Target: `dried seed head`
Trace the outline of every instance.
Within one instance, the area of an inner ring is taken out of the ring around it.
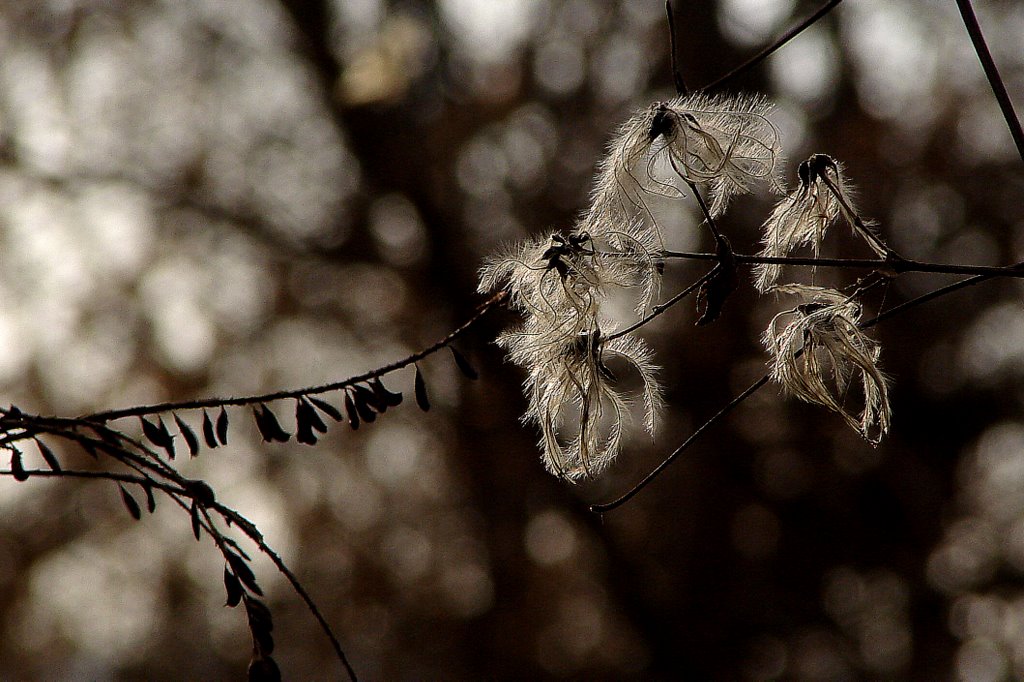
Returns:
[[[780,292],[800,296],[802,303],[776,315],[762,338],[771,356],[770,375],[787,392],[804,401],[821,405],[838,413],[869,442],[877,444],[889,429],[891,411],[888,396],[887,379],[877,366],[881,350],[879,344],[867,336],[859,326],[861,306],[835,290],[792,284],[775,288]],[[845,406],[849,389],[856,386],[860,390],[863,407],[859,414]]]
[[[842,164],[823,154],[813,154],[798,167],[799,186],[778,202],[762,227],[762,256],[776,258],[786,257],[799,248],[810,246],[815,257],[819,255],[822,242],[828,228],[841,218],[883,258],[891,252],[871,230],[871,223],[859,217],[854,201],[855,191],[846,178]],[[764,293],[777,282],[782,266],[778,264],[761,264],[754,268],[755,287]]]

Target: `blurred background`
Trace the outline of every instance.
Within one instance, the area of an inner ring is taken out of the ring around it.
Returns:
[[[336,380],[384,364],[434,342],[472,313],[480,261],[506,241],[568,227],[586,204],[595,167],[617,125],[635,109],[673,95],[662,0],[5,0],[0,6],[0,375],[4,403],[60,416],[170,399],[254,393]],[[586,509],[627,489],[765,368],[758,337],[778,305],[741,285],[716,324],[695,329],[692,305],[681,305],[644,330],[664,369],[668,406],[657,439],[635,433],[612,471],[596,482],[571,486],[544,473],[533,429],[520,424],[522,376],[489,341],[513,316],[492,315],[459,345],[483,377],[468,383],[444,353],[422,364],[435,409],[423,414],[407,403],[357,433],[336,427],[317,447],[264,445],[239,413],[228,446],[179,463],[183,475],[208,480],[222,500],[255,521],[317,600],[358,672],[367,680],[485,679],[998,680],[1024,676],[1024,310],[1017,282],[989,282],[919,308],[877,328],[884,368],[893,378],[894,428],[874,450],[831,413],[784,399],[771,386],[743,405],[630,504],[601,518]],[[768,94],[790,158],[786,178],[811,151],[828,153],[845,162],[863,208],[896,250],[915,259],[984,264],[1024,261],[1024,172],[951,0],[851,0],[727,89]],[[186,517],[167,504],[137,524],[128,517],[113,484],[0,479],[0,678],[7,680],[241,680],[250,649],[243,613],[223,607],[222,560],[209,542],[194,543]],[[712,82],[815,7],[797,0],[677,2],[681,68],[692,88]],[[268,561],[255,566],[275,617],[276,657],[287,680],[333,680],[343,673],[311,617]],[[1024,4],[992,0],[978,3],[980,19],[1013,97],[1024,106]],[[739,252],[755,251],[770,197],[737,200],[721,224]],[[670,248],[709,250],[691,202],[676,202],[664,212]],[[892,305],[949,281],[944,276],[904,275],[876,305]],[[665,277],[669,295],[699,275],[703,265],[671,262]],[[870,257],[870,252],[837,229],[828,253]],[[411,398],[412,374],[402,370],[386,382]]]

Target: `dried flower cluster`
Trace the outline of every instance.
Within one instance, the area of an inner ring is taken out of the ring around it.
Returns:
[[[774,317],[764,335],[763,340],[772,357],[771,378],[781,384],[787,392],[805,401],[821,405],[838,413],[869,442],[877,444],[889,429],[890,411],[886,379],[877,366],[880,353],[880,346],[860,329],[861,306],[835,290],[798,284],[776,286],[777,292],[798,296],[801,302],[794,308],[781,312]],[[858,414],[846,406],[849,389],[859,385],[863,408]]]
[[[498,340],[513,361],[527,369],[525,390],[529,403],[524,419],[539,425],[545,465],[551,472],[572,480],[600,473],[618,453],[630,399],[616,387],[616,378],[606,364],[616,357],[641,376],[645,428],[653,434],[661,394],[649,346],[632,334],[615,334],[614,324],[602,314],[602,306],[612,288],[635,290],[637,314],[643,314],[658,294],[662,269],[662,234],[644,199],[649,195],[683,196],[687,183],[703,188],[715,215],[722,213],[731,196],[748,191],[755,182],[765,180],[773,186],[780,151],[777,131],[768,119],[769,104],[760,98],[724,98],[699,95],[660,103],[637,113],[623,125],[600,167],[590,206],[570,233],[518,243],[484,265],[479,290],[508,289],[512,306],[523,314],[523,324],[502,334]],[[565,434],[570,418],[574,424],[571,434]]]
[[[750,192],[759,183],[778,193],[785,192],[777,178],[782,155],[778,132],[769,119],[771,104],[760,97],[728,97],[697,94],[655,104],[635,114],[620,128],[599,168],[590,204],[570,233],[524,241],[487,261],[481,272],[479,291],[507,290],[511,307],[523,314],[522,324],[501,334],[498,340],[513,362],[527,369],[525,391],[529,404],[524,419],[540,427],[544,462],[549,471],[570,480],[596,475],[609,465],[618,452],[631,398],[619,390],[607,363],[615,357],[641,376],[645,427],[653,434],[661,396],[651,349],[629,329],[619,332],[601,309],[613,288],[634,291],[637,315],[643,315],[658,295],[663,267],[663,234],[645,199],[652,195],[682,198],[689,192],[700,193],[711,221],[724,213],[732,196]],[[790,393],[840,412],[874,443],[887,429],[889,415],[885,379],[877,369],[878,347],[858,329],[859,305],[832,291],[798,286],[776,286],[781,267],[766,264],[755,271],[757,289],[803,294],[805,303],[775,318],[765,338],[772,356],[772,377]],[[858,215],[840,165],[825,155],[815,155],[799,167],[800,186],[782,199],[765,224],[764,256],[782,256],[807,245],[817,253],[827,228],[841,217],[883,257],[891,254]],[[842,395],[855,378],[863,388],[866,406],[858,419],[844,408]],[[775,329],[786,314],[797,317],[779,333]]]
[[[767,263],[754,268],[754,283],[757,290],[799,296],[802,302],[794,308],[776,315],[763,336],[763,341],[771,356],[770,375],[788,393],[800,399],[826,407],[838,413],[870,443],[877,444],[889,428],[890,412],[886,379],[877,367],[881,348],[862,331],[859,325],[861,310],[860,304],[836,290],[801,284],[776,285],[782,270],[782,265]],[[897,257],[872,230],[871,223],[861,218],[854,205],[853,192],[840,163],[823,154],[814,154],[798,166],[799,186],[779,202],[763,225],[762,257],[786,257],[798,248],[809,246],[817,257],[827,229],[841,219],[883,259]],[[855,384],[860,386],[863,409],[857,416],[845,406],[849,389]],[[780,322],[787,318],[790,322],[780,331]]]
[[[764,224],[761,256],[775,258],[787,256],[798,248],[810,246],[815,256],[819,256],[821,244],[827,229],[840,218],[847,222],[855,233],[861,236],[880,257],[885,258],[893,254],[871,230],[870,224],[861,219],[854,205],[853,191],[846,178],[842,164],[823,154],[815,154],[800,164],[798,170],[799,186],[776,205]],[[782,266],[777,264],[761,264],[754,269],[755,285],[759,291],[765,292],[773,286],[781,273]]]

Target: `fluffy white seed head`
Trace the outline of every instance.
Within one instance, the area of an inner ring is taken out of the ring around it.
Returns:
[[[838,291],[803,285],[790,284],[775,288],[779,292],[799,296],[802,302],[794,308],[780,313],[774,317],[762,339],[770,354],[770,376],[788,393],[804,401],[821,405],[838,413],[869,442],[876,445],[888,430],[891,415],[886,378],[878,367],[880,346],[859,328],[861,307]],[[856,399],[849,395],[851,389],[859,390],[863,407],[859,412],[847,406],[847,402]]]
[[[615,219],[624,216],[644,216],[651,219],[644,197],[651,194],[678,197],[686,193],[678,181],[699,185],[705,190],[714,218],[722,214],[732,196],[749,192],[754,184],[765,182],[773,189],[781,190],[776,176],[782,154],[778,132],[769,119],[771,105],[765,98],[748,96],[714,96],[694,94],[655,104],[636,114],[621,127],[601,165],[592,199],[591,212]]]
[[[644,426],[653,434],[657,412],[661,405],[661,390],[656,378],[650,349],[639,339],[624,337],[607,340],[596,330],[547,353],[544,358],[533,358],[525,384],[528,406],[524,419],[538,425],[541,431],[542,460],[550,472],[572,481],[598,475],[613,461],[620,449],[624,424],[628,418],[630,399],[616,388],[616,378],[606,364],[614,358],[621,358],[640,375],[643,383]]]
[[[815,154],[799,165],[799,186],[778,202],[762,227],[762,248],[760,255],[765,257],[782,258],[803,247],[810,247],[814,256],[818,256],[827,229],[841,218],[883,258],[890,252],[871,230],[871,224],[860,218],[855,205],[855,191],[847,179],[842,164],[823,154]],[[783,267],[778,264],[760,264],[754,268],[755,287],[764,293],[776,283]]]

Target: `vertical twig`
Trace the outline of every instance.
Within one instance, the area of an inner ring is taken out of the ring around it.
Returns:
[[[1024,133],[1009,96],[1002,78],[985,40],[970,0],[956,0],[958,8],[973,45],[1008,127],[1022,161],[1024,161]]]
[[[683,96],[688,92],[678,60],[678,49],[677,36],[675,28],[675,19],[671,0],[666,0],[666,9],[668,20],[670,39],[670,54],[673,79],[677,95]]]

